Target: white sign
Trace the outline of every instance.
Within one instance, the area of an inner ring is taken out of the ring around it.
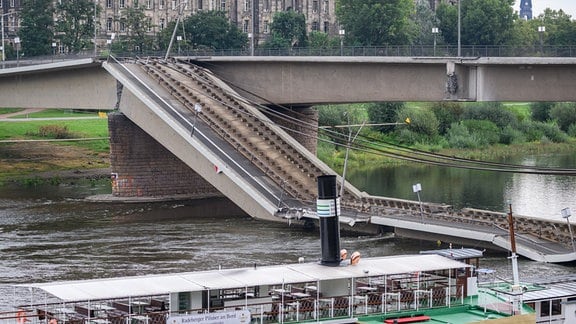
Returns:
[[[419,192],[422,190],[421,184],[420,183],[416,183],[418,184],[413,185],[413,191],[414,193]]]
[[[238,310],[240,311],[217,312],[197,314],[184,315],[172,316],[168,317],[166,323],[169,324],[237,324],[251,323],[251,313],[247,310]]]

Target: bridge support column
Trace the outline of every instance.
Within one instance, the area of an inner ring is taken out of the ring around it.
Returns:
[[[118,197],[163,197],[167,199],[174,198],[197,198],[222,197],[222,194],[159,143],[121,113],[109,114],[110,154],[110,161],[112,173],[112,195]]]
[[[269,118],[282,127],[284,127],[284,130],[312,153],[316,156],[317,150],[318,120],[318,110],[311,107],[292,107],[290,111],[285,108],[275,107],[278,111],[293,118],[298,121],[292,121],[279,118],[276,116],[268,115]]]

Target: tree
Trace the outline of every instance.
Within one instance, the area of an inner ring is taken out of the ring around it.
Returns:
[[[410,17],[413,29],[411,38],[412,40],[412,44],[423,45],[428,45],[433,44],[435,35],[432,32],[432,28],[439,27],[437,19],[434,12],[430,9],[430,3],[426,0],[417,0],[415,3],[415,11]],[[436,35],[436,42],[442,42],[442,38],[440,35]]]
[[[270,26],[271,38],[263,45],[268,48],[282,48],[303,47],[307,46],[306,20],[304,15],[295,11],[289,10],[290,11],[276,12],[273,17],[273,20]]]
[[[558,11],[547,8],[543,13],[533,20],[540,26],[544,26],[546,29],[543,35],[545,44],[552,45],[572,45],[576,43],[576,21],[571,20],[571,16],[560,10]],[[534,27],[535,32],[537,27]]]
[[[336,5],[336,14],[339,21],[346,32],[345,40],[347,44],[362,46],[378,46],[390,44],[395,45],[402,45],[409,44],[411,40],[411,36],[410,15],[413,9],[413,0],[337,0]]]
[[[193,48],[225,49],[246,47],[248,43],[248,37],[227,19],[224,12],[220,11],[200,11],[184,19],[182,26],[178,26],[177,35],[184,36],[184,45]],[[174,30],[175,22],[171,22],[161,33],[159,43],[162,48],[167,48]]]
[[[45,55],[50,54],[52,50],[53,32],[53,9],[51,0],[23,0],[21,12],[22,27],[18,33],[21,40],[22,52],[29,56]]]
[[[567,132],[570,126],[576,123],[576,103],[556,103],[550,111],[550,117],[555,120],[559,128],[563,131]]]
[[[143,7],[138,8],[127,7],[120,13],[120,17],[118,20],[121,26],[120,29],[125,31],[126,35],[123,39],[116,41],[114,49],[116,50],[141,51],[154,49],[154,39],[148,35],[148,31],[151,27],[151,19],[145,15]]]
[[[57,3],[56,8],[56,21],[55,23],[56,37],[67,50],[71,52],[76,53],[87,48],[94,36],[95,28],[95,20],[94,22],[95,13],[94,2],[89,0],[64,0]]]
[[[308,37],[309,39],[309,47],[315,49],[327,49],[334,48],[338,47],[340,42],[339,38],[335,37],[331,37],[327,34],[323,32],[315,31],[311,31]]]
[[[395,123],[397,118],[398,112],[403,109],[405,105],[404,102],[382,102],[380,103],[372,103],[367,105],[366,109],[370,123]],[[384,125],[375,127],[381,132],[385,132],[393,130],[395,126],[391,125]]]
[[[515,17],[512,7],[514,0],[468,0],[460,2],[461,24],[461,43],[467,45],[500,45],[509,43],[512,38]],[[437,10],[437,16],[440,21],[440,28],[446,42],[452,44],[456,44],[458,39],[458,17],[457,0],[452,3],[444,3],[439,6]]]
[[[463,44],[470,45],[500,45],[505,44],[510,40],[512,35],[513,23],[515,16],[512,7],[514,0],[469,0],[461,2],[461,40]]]

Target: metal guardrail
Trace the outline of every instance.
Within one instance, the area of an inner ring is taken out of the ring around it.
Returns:
[[[302,48],[255,48],[253,56],[319,56],[380,57],[458,57],[458,47],[454,45],[389,45],[385,46],[348,46],[325,48],[312,48],[308,47]],[[541,46],[535,45],[531,46],[483,45],[462,45],[460,57],[576,57],[576,45],[554,46]],[[22,57],[18,60],[12,59],[2,62],[1,68],[9,68],[26,65],[44,64],[75,59],[94,57],[94,52],[89,51],[76,54],[62,54],[33,57]],[[190,56],[194,57],[209,56],[252,56],[250,48],[239,48],[237,49],[195,49],[172,52],[172,56]],[[118,58],[127,57],[165,57],[165,51],[133,51],[131,52],[116,52],[112,54]],[[111,53],[106,50],[97,53],[96,59],[106,59]]]

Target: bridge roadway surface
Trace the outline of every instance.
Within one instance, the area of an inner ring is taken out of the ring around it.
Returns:
[[[302,223],[317,219],[315,210],[316,176],[335,173],[260,112],[261,107],[247,100],[209,71],[195,65],[174,60],[144,60],[119,62],[111,60],[102,64],[105,70],[124,87],[114,89],[119,110],[251,216],[262,219]],[[506,214],[468,209],[455,211],[449,206],[388,198],[371,196],[346,183],[342,203],[341,223],[345,226],[378,225],[394,227],[399,234],[408,235],[420,233],[419,237],[432,239],[448,238],[455,243],[459,239],[476,246],[483,242],[500,249],[510,249]],[[568,229],[565,223],[523,217],[515,217],[517,229],[516,239],[518,254],[540,262],[566,262],[576,260],[576,253],[569,248]],[[201,112],[194,109],[195,103],[202,103]]]

